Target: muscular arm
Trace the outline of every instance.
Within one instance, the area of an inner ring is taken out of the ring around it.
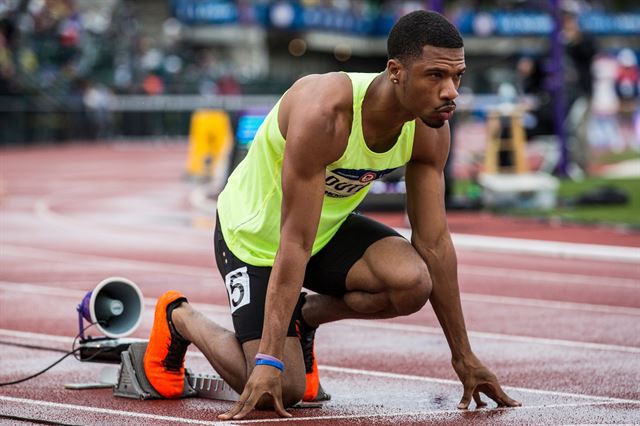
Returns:
[[[432,281],[431,304],[443,330],[452,354],[452,365],[464,387],[463,396],[458,407],[466,410],[473,397],[479,407],[486,405],[480,398],[480,392],[484,393],[502,406],[519,406],[520,403],[512,399],[503,392],[495,375],[480,362],[471,349],[466,329],[461,305],[457,274],[457,258],[448,228],[444,203],[444,179],[443,172],[450,145],[448,124],[440,129],[429,129],[421,123],[417,123],[413,155],[406,172],[407,196],[407,210],[412,229],[412,243],[428,266]]]
[[[290,98],[285,98],[281,106],[281,128],[287,141],[282,169],[282,188],[283,194],[281,216],[280,243],[269,282],[266,302],[263,335],[259,351],[281,358],[286,333],[303,281],[305,271],[316,235],[323,201],[326,166],[339,158],[346,144],[347,120],[343,116],[340,101],[335,98],[334,91],[341,81],[326,81],[337,76],[324,76],[326,87],[318,82],[310,82],[299,89],[294,86]]]
[[[281,174],[282,190],[280,241],[269,281],[266,298],[263,332],[258,351],[283,359],[287,329],[302,286],[307,263],[310,258],[318,227],[323,202],[326,167],[340,157],[346,146],[351,123],[352,106],[350,84],[345,76],[337,74],[307,77],[294,85],[283,98],[279,108],[278,123],[282,134],[286,140]],[[276,411],[282,416],[290,416],[283,407],[280,371],[270,366],[255,366],[238,401],[230,411],[219,417],[223,419],[241,419],[249,413],[264,394],[269,395],[273,400]]]
[[[444,202],[444,184],[443,171],[449,148],[448,125],[439,130],[417,127],[413,159],[407,166],[406,176],[407,190],[407,204],[408,214],[412,229],[412,243],[418,252],[428,265],[432,281],[431,303],[448,342],[454,360],[461,359],[472,354],[466,330],[461,306],[457,275],[457,259],[446,221]]]

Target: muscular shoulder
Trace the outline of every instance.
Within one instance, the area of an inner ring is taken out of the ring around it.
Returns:
[[[315,74],[304,77],[297,81],[293,85],[283,97],[281,104],[281,112],[279,118],[280,126],[287,128],[302,116],[307,123],[318,120],[322,121],[329,125],[336,125],[336,119],[346,116],[350,121],[352,113],[352,92],[351,83],[348,77],[342,73],[330,73],[326,74]]]
[[[298,80],[291,88],[288,93],[291,97],[291,102],[294,104],[320,111],[334,112],[334,113],[346,110],[351,111],[352,103],[352,86],[349,77],[343,73],[334,72],[325,74],[315,74],[309,75]]]
[[[351,127],[352,115],[352,87],[348,76],[342,73],[313,74],[302,78],[295,83],[283,97],[280,107],[278,118],[279,127],[287,142],[300,143],[307,145],[323,144],[323,150],[328,150],[328,158],[339,157],[346,145]]]
[[[450,128],[448,122],[440,128],[437,129],[429,127],[418,119],[416,122],[413,149],[411,161],[427,164],[440,168],[444,168],[450,149]]]

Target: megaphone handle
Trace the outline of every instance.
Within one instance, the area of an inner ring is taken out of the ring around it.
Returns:
[[[85,340],[84,331],[83,317],[82,310],[82,303],[77,306],[78,317],[79,335],[81,339],[81,340]]]

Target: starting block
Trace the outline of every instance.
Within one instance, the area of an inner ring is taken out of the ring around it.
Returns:
[[[154,399],[164,399],[155,390],[149,382],[144,372],[143,360],[147,342],[132,343],[128,350],[121,353],[122,362],[118,379],[113,391],[114,396],[141,400]],[[187,370],[185,376],[184,390],[181,397],[199,397],[229,401],[237,401],[239,396],[220,376],[206,374],[195,374]]]
[[[113,388],[113,395],[119,397],[142,400],[164,399],[151,385],[145,374],[143,361],[147,345],[147,341],[139,341],[130,344],[129,348],[121,353],[121,364],[119,368],[114,366],[102,369],[100,383],[76,384],[65,384],[66,389],[76,389]],[[227,383],[219,376],[214,374],[194,373],[186,368],[184,391],[180,398],[195,397],[235,402],[239,400],[240,395]],[[290,408],[299,409],[322,408],[323,404],[319,402],[300,402]]]

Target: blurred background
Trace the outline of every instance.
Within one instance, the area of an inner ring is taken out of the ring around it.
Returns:
[[[255,0],[0,0],[0,148],[6,148],[73,143],[103,143],[114,140],[183,143],[193,152],[198,145],[203,153],[196,160],[205,166],[186,166],[185,175],[202,180],[224,177],[243,156],[266,111],[295,80],[307,74],[334,71],[380,72],[386,67],[386,35],[398,17],[417,9],[433,9],[446,15],[464,35],[467,66],[452,130],[453,144],[447,171],[447,205],[450,210],[489,210],[502,213],[640,228],[640,3],[628,0],[496,0],[423,1],[323,0],[275,1]],[[218,150],[206,136],[194,136],[194,112],[219,111],[229,118],[230,150]],[[402,210],[404,189],[401,172],[375,184],[363,208],[373,210]],[[222,169],[209,167],[218,155],[229,156]]]

